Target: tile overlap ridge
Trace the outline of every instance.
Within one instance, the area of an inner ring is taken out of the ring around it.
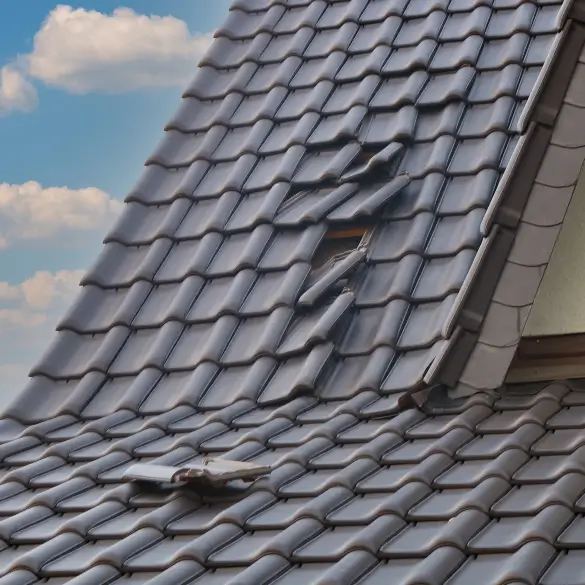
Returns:
[[[71,585],[126,584],[338,585],[512,583],[558,585],[579,567],[583,479],[583,398],[576,385],[556,384],[520,389],[497,401],[479,393],[432,416],[415,409],[397,412],[401,397],[424,384],[424,374],[455,361],[451,352],[467,334],[453,307],[471,269],[480,281],[487,265],[476,261],[490,250],[480,230],[500,178],[511,161],[520,134],[514,129],[556,35],[560,1],[478,0],[238,0],[232,8],[137,185],[128,196],[121,218],[105,239],[104,250],[85,277],[79,298],[60,324],[54,344],[33,370],[30,383],[0,420],[0,585],[64,582]],[[240,461],[272,470],[242,491],[201,493],[193,484],[165,490],[125,481],[124,473],[138,463],[182,469],[206,459]],[[319,267],[315,264],[330,233],[365,225],[366,237]]]

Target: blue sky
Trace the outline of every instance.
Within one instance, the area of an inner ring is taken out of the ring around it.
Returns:
[[[25,380],[25,374],[51,337],[50,332],[73,296],[79,275],[93,261],[100,248],[100,242],[119,209],[116,203],[125,196],[142,171],[142,165],[162,136],[162,128],[179,105],[180,96],[208,42],[211,31],[221,25],[226,16],[230,0],[141,0],[57,3],[49,0],[5,0],[0,7],[0,238],[0,381],[0,407]],[[151,41],[160,34],[161,63],[153,64]],[[88,34],[75,34],[78,26],[87,26]],[[121,7],[133,10],[135,15],[127,11],[115,13]],[[162,21],[151,16],[174,17]],[[188,31],[182,31],[180,20],[186,24]],[[122,21],[129,30],[117,28]],[[177,62],[181,69],[174,73]]]

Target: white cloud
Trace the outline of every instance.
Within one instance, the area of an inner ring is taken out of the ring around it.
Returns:
[[[50,187],[44,188],[37,182],[31,181],[20,185],[0,183],[0,249],[11,247],[18,243],[41,241],[45,244],[49,241],[66,243],[76,236],[86,236],[89,231],[99,234],[110,226],[124,205],[97,188],[71,189],[64,187]]]
[[[0,116],[3,116],[14,111],[31,112],[38,104],[38,97],[35,89],[18,69],[10,66],[5,66],[0,69]]]
[[[46,316],[41,313],[33,313],[17,309],[0,309],[0,323],[2,324],[4,332],[13,329],[29,328],[41,325],[46,322]]]
[[[62,270],[55,273],[47,271],[38,271],[30,278],[16,285],[0,281],[0,312],[6,303],[18,303],[20,306],[18,310],[46,310],[56,306],[60,307],[63,303],[69,301],[78,288],[78,284],[83,274],[83,270]]]
[[[29,335],[24,329],[40,325],[49,322],[53,325],[70,303],[79,288],[79,283],[84,273],[82,270],[62,270],[55,273],[47,271],[38,271],[28,279],[16,284],[0,281],[0,331],[4,336],[7,331],[13,329],[13,333],[22,329],[24,335]]]
[[[172,16],[151,16],[141,15],[128,8],[118,8],[110,14],[63,5],[59,5],[51,11],[40,29],[35,35],[33,51],[25,58],[30,76],[53,86],[63,88],[74,93],[85,93],[93,91],[120,92],[152,87],[182,85],[193,76],[199,58],[204,54],[212,38],[210,34],[199,34],[191,35],[185,22]]]
[[[26,383],[28,373],[44,352],[54,337],[56,325],[73,300],[79,288],[78,284],[85,271],[77,270],[63,270],[55,273],[44,271],[37,272],[28,279],[16,284],[0,281],[0,381],[0,408],[16,394]]]
[[[23,389],[27,381],[28,372],[30,371],[30,364],[0,364],[0,379],[2,382],[0,386],[0,412],[12,402],[19,391]]]

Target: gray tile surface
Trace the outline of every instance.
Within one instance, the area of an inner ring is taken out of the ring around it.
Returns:
[[[583,65],[579,63],[524,211],[512,227],[516,237],[496,287],[479,313],[458,305],[485,237],[486,212],[518,141],[517,123],[555,37],[556,0],[236,0],[135,187],[47,352],[32,371],[31,381],[0,420],[0,585],[68,584],[294,584],[519,585],[585,583],[580,550],[585,543],[585,446],[578,432],[585,427],[585,399],[578,385],[552,384],[504,389],[496,398],[478,394],[433,414],[400,409],[405,392],[422,388],[426,374],[441,364],[471,321],[478,339],[455,393],[499,387],[535,294],[585,153],[574,128],[583,122]],[[271,475],[235,492],[203,494],[192,487],[160,489],[123,481],[123,472],[137,461],[179,466],[207,455],[274,466]],[[367,230],[364,239],[336,248],[344,251],[314,267],[328,245],[327,232],[358,224]]]
[[[315,582],[334,570],[351,572],[351,584],[367,571],[367,579],[398,578],[460,580],[491,575],[495,584],[515,581],[533,583],[552,561],[543,583],[567,568],[580,530],[579,499],[585,488],[580,450],[567,451],[572,471],[549,483],[559,464],[538,455],[538,448],[550,424],[556,424],[557,432],[572,428],[561,426],[573,407],[562,404],[569,388],[549,387],[534,395],[534,388],[518,389],[492,406],[462,407],[459,412],[429,418],[413,410],[379,420],[366,415],[376,395],[364,395],[360,401],[320,402],[305,397],[262,410],[249,401],[200,414],[191,407],[178,407],[153,418],[140,418],[139,411],[96,430],[95,421],[67,416],[42,432],[16,427],[6,418],[6,431],[17,435],[3,445],[3,463],[15,479],[3,481],[0,531],[8,546],[3,552],[11,580],[28,573],[51,579],[72,578],[104,566],[129,579],[151,579],[158,570],[173,583],[180,564],[212,577],[244,576],[244,571],[259,571],[257,578],[268,579],[275,572],[297,578],[304,567]],[[196,451],[228,454],[239,446],[251,446],[252,461],[281,450],[279,471],[235,501],[203,503],[189,489],[157,494],[131,484],[104,483],[104,471],[152,453],[161,457],[194,458]],[[515,445],[506,461],[494,451],[473,447],[488,437],[495,437],[515,418],[522,421]],[[65,482],[50,470],[74,464],[74,455],[101,442],[108,442],[102,465],[94,466],[95,455]],[[41,445],[45,455],[59,453],[58,461],[36,472],[31,470],[39,456],[25,457]],[[33,478],[44,479],[34,493],[29,492]],[[159,451],[153,445],[165,439]],[[556,558],[553,546],[562,550]]]
[[[582,74],[579,62],[568,90],[551,130],[550,141],[543,153],[543,157],[528,195],[527,203],[517,223],[515,238],[479,332],[478,342],[460,378],[461,386],[452,394],[462,395],[478,389],[496,388],[503,382],[525,325],[539,285],[551,255],[582,166],[585,155],[581,133],[585,126],[581,114],[582,108],[574,103],[574,89]],[[569,117],[571,128],[567,126]]]

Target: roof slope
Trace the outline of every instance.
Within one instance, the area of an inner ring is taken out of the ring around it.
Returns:
[[[519,121],[519,129],[523,134],[492,199],[481,225],[483,240],[474,264],[460,295],[460,312],[455,320],[459,329],[459,339],[452,338],[455,357],[444,360],[445,370],[437,377],[455,389],[450,391],[451,396],[464,396],[477,391],[498,388],[503,382],[519,342],[570,202],[579,181],[585,156],[585,102],[584,98],[585,68],[583,3],[565,2],[560,11],[556,22],[563,32],[557,36]]]
[[[557,556],[557,551],[584,545],[578,500],[585,488],[581,433],[583,396],[560,384],[522,389],[497,401],[482,393],[430,417],[415,409],[396,413],[399,398],[445,370],[461,331],[470,273],[480,280],[476,257],[491,217],[510,208],[500,175],[518,162],[516,125],[556,35],[559,2],[412,0],[289,1],[241,0],[234,5],[126,206],[48,352],[32,372],[31,382],[3,417],[0,450],[0,585],[27,585],[45,577],[52,584],[145,583],[266,584],[321,583],[362,584],[533,583],[553,563],[542,583],[559,585],[582,569],[580,552]],[[206,454],[273,465],[273,472],[244,492],[202,501],[193,489],[159,490],[122,482],[123,471],[137,461],[176,464],[199,460]],[[311,264],[329,227],[372,226],[359,246],[315,271]],[[531,120],[543,114],[535,106]]]
[[[458,294],[482,240],[481,223],[497,183],[517,144],[517,122],[554,38],[558,4],[524,2],[501,9],[470,1],[296,2],[292,5],[253,3],[233,10],[185,94],[183,103],[133,191],[119,224],[109,234],[102,254],[83,280],[84,292],[60,326],[55,342],[31,374],[58,381],[83,378],[89,371],[94,389],[103,383],[102,371],[118,378],[116,395],[140,373],[149,372],[148,389],[162,370],[172,381],[205,361],[246,372],[262,357],[265,368],[253,370],[250,396],[266,403],[319,385],[320,397],[344,399],[369,387],[392,393],[419,387],[428,368],[445,351],[452,336]],[[374,215],[378,221],[367,250],[367,263],[331,310],[298,312],[295,300],[306,285],[310,262],[329,224],[342,223]],[[351,174],[363,152],[380,151],[394,163],[388,166],[396,180]],[[117,406],[110,401],[105,409],[92,404],[85,413],[104,414]],[[312,369],[297,380],[297,374],[312,351]],[[274,366],[277,383],[265,386]],[[158,408],[172,407],[173,398],[163,390],[167,402]],[[180,401],[180,384],[171,382]]]

